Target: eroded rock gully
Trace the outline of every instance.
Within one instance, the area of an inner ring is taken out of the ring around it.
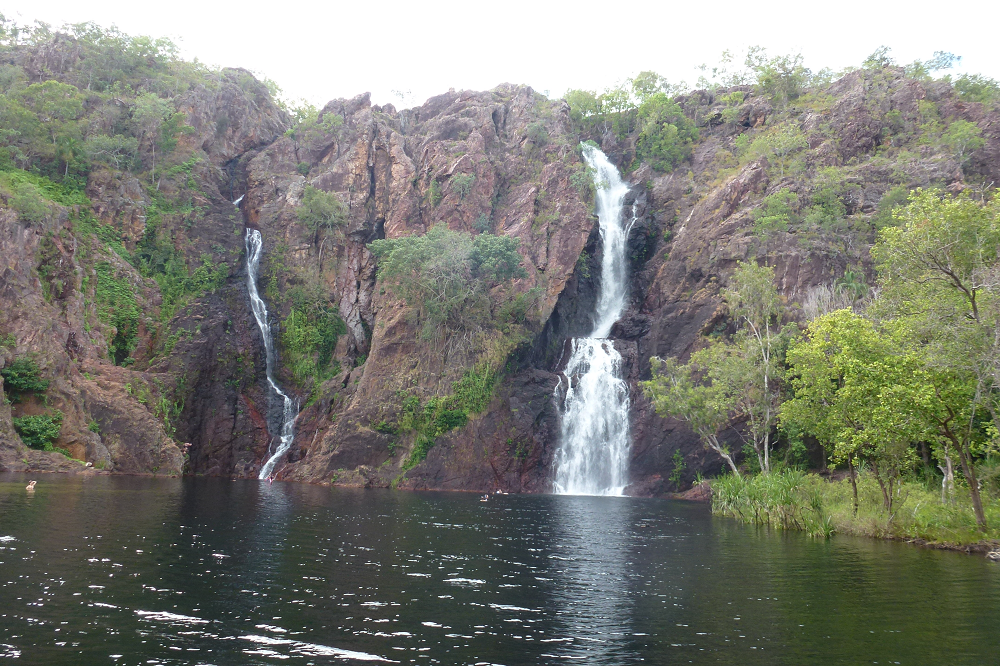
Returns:
[[[611,333],[628,369],[633,408],[630,494],[660,495],[687,487],[697,471],[709,474],[721,467],[683,424],[657,416],[638,388],[653,355],[687,357],[709,333],[732,329],[719,293],[737,262],[756,255],[772,264],[793,319],[801,316],[796,305],[854,265],[873,277],[864,237],[836,240],[779,232],[762,239],[753,233],[752,213],[765,196],[785,187],[808,198],[817,168],[841,167],[852,185],[844,196],[846,215],[868,217],[891,184],[889,172],[906,174],[907,186],[966,187],[960,167],[950,156],[927,151],[903,164],[867,159],[895,136],[888,129],[887,112],[914,119],[923,98],[986,129],[987,145],[974,155],[965,172],[988,178],[1000,177],[1000,128],[995,111],[955,101],[950,91],[904,79],[901,71],[876,80],[862,71],[849,75],[826,90],[828,103],[789,114],[749,90],[734,124],[724,124],[717,96],[704,90],[678,99],[702,131],[691,159],[667,174],[634,162],[634,137],[578,134],[564,102],[547,100],[526,87],[503,85],[486,92],[448,92],[410,110],[373,105],[367,95],[330,102],[319,114],[343,119],[324,130],[285,133],[290,121],[270,101],[235,84],[247,74],[231,70],[217,90],[193,89],[179,106],[195,133],[181,139],[201,161],[190,171],[198,183],[200,216],[172,227],[194,257],[211,247],[228,268],[224,285],[182,307],[155,340],[152,321],[143,325],[134,367],[116,367],[103,351],[113,331],[95,321],[80,289],[87,272],[67,214],[36,228],[0,208],[0,332],[16,336],[18,354],[35,354],[52,383],[47,401],[66,415],[60,445],[79,457],[116,471],[255,476],[277,426],[264,386],[262,344],[247,305],[243,259],[243,227],[261,229],[265,246],[260,285],[276,323],[288,316],[290,289],[318,289],[347,324],[334,355],[341,372],[320,387],[298,386],[279,357],[279,382],[306,402],[298,418],[295,444],[279,477],[299,481],[422,489],[548,491],[559,428],[552,397],[567,340],[589,329],[601,250],[577,148],[581,139],[593,139],[627,171],[638,216],[629,241],[632,274],[630,306]],[[518,237],[527,275],[516,289],[540,289],[530,341],[514,350],[487,409],[438,439],[421,464],[403,470],[414,434],[398,431],[403,396],[446,396],[474,358],[459,344],[430,345],[421,339],[404,306],[379,285],[367,242],[423,233],[439,222],[457,230]],[[94,212],[133,245],[147,230],[145,190],[120,173],[94,172],[87,186]],[[802,173],[782,175],[765,159],[735,164],[733,140],[741,132],[767,127],[778,117],[798,123],[809,139]],[[24,448],[10,426],[10,405],[0,404],[0,464],[6,469],[76,469],[76,462]],[[309,230],[296,213],[307,186],[338,194],[347,207],[346,224],[326,234]],[[103,259],[131,281],[149,312],[159,303],[158,286],[112,255]],[[36,267],[41,255],[61,261],[71,288],[46,296]],[[154,405],[159,395],[183,395],[181,412],[167,426]],[[686,462],[679,484],[669,480],[678,449]],[[43,409],[31,399],[15,408],[26,415]],[[738,434],[726,433],[732,450],[741,449]],[[3,362],[10,363],[15,351],[3,347]]]

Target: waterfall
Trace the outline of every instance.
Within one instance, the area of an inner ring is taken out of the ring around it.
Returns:
[[[597,209],[603,253],[600,284],[595,308],[593,329],[589,337],[573,339],[571,346],[571,356],[556,389],[556,398],[561,418],[561,441],[555,457],[555,493],[560,494],[589,495],[621,495],[627,482],[628,460],[630,449],[629,416],[630,402],[627,384],[621,377],[621,356],[607,337],[626,306],[628,287],[627,238],[636,217],[635,205],[629,220],[624,219],[624,200],[630,188],[604,154],[595,147],[582,144],[583,157],[594,172]]]
[[[247,228],[245,241],[246,246],[248,285],[252,313],[262,334],[265,350],[266,374],[267,381],[275,396],[282,400],[282,419],[278,447],[261,468],[259,475],[260,479],[270,478],[278,461],[289,451],[294,439],[294,423],[298,413],[298,404],[280,389],[273,376],[275,358],[273,338],[270,327],[266,305],[260,296],[257,287],[260,257],[262,253],[262,234],[257,230]]]

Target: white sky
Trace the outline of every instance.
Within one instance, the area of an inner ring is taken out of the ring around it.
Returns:
[[[39,19],[56,26],[89,20],[105,26],[115,25],[127,33],[169,37],[180,45],[183,56],[213,65],[245,67],[278,82],[288,99],[304,98],[320,106],[330,99],[371,91],[374,102],[410,106],[449,89],[489,89],[502,82],[524,83],[556,97],[569,88],[602,89],[642,70],[655,70],[673,82],[697,80],[697,64],[715,64],[724,48],[742,52],[748,45],[764,45],[772,55],[800,51],[812,69],[854,66],[884,43],[900,63],[929,58],[938,49],[964,56],[959,71],[978,72],[1000,80],[1000,55],[990,34],[1000,26],[1000,1],[971,0],[953,5],[878,0],[734,2],[730,0],[647,1],[607,3],[506,0],[485,3],[466,0],[330,0],[326,2],[215,2],[211,0],[174,0],[164,3],[111,0],[6,0],[0,12],[22,24]],[[408,92],[403,104],[394,91]]]

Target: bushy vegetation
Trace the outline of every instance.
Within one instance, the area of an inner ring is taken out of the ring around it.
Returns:
[[[653,359],[654,378],[642,386],[659,412],[687,420],[709,448],[716,450],[731,467],[734,477],[719,485],[723,510],[814,530],[822,512],[813,506],[816,484],[791,475],[746,481],[720,440],[721,431],[737,419],[746,421],[745,436],[763,477],[772,476],[768,452],[778,427],[788,443],[809,436],[822,445],[829,462],[846,467],[854,517],[862,515],[864,480],[877,486],[887,533],[923,534],[909,529],[923,520],[915,507],[904,525],[896,523],[915,477],[934,477],[939,469],[945,511],[924,507],[924,516],[966,513],[948,525],[974,524],[981,533],[996,527],[980,474],[992,475],[1000,445],[1000,288],[991,277],[1000,267],[1000,200],[986,201],[918,189],[894,215],[896,225],[883,228],[872,253],[880,274],[876,295],[864,308],[844,309],[818,315],[801,333],[788,327],[779,329],[781,308],[770,269],[743,264],[735,273],[725,296],[738,328],[731,341],[717,340],[693,355],[689,364]],[[835,285],[855,299],[869,295],[863,276],[848,272]],[[808,485],[813,490],[799,498],[799,509],[785,509],[791,482],[795,489]]]
[[[970,503],[968,492],[961,490],[943,498],[940,489],[914,475],[903,480],[896,489],[897,496],[892,511],[886,510],[880,486],[868,469],[861,469],[855,478],[860,502],[855,510],[853,486],[849,479],[831,480],[797,470],[781,470],[766,475],[744,476],[727,475],[712,481],[713,511],[748,522],[786,529],[803,530],[817,537],[828,537],[835,533],[885,538],[920,539],[930,542],[957,545],[976,543],[984,539],[1000,539],[1000,500],[994,491],[986,501],[985,512],[990,528],[984,533],[976,524],[975,516],[967,509]]]
[[[303,386],[315,386],[340,372],[340,364],[332,359],[339,336],[346,332],[346,326],[333,307],[318,289],[298,286],[290,291],[291,311],[282,324],[281,333],[282,357],[297,383]]]
[[[36,449],[48,451],[54,450],[52,444],[60,435],[63,417],[62,412],[57,411],[51,415],[36,415],[17,417],[12,419],[15,430],[27,446]]]
[[[115,328],[109,343],[109,354],[116,364],[121,365],[130,357],[136,346],[141,312],[134,290],[127,277],[123,275],[110,262],[102,261],[96,265],[96,281],[94,294],[99,319]]]
[[[13,402],[18,402],[26,394],[32,393],[37,394],[43,394],[49,388],[49,381],[41,378],[40,369],[36,361],[28,357],[19,357],[14,359],[12,363],[0,370],[0,374],[4,381],[4,390]]]
[[[410,306],[421,326],[422,336],[429,340],[441,340],[447,333],[470,332],[500,326],[517,320],[517,298],[508,285],[513,279],[526,276],[517,248],[519,239],[483,233],[474,237],[466,233],[452,231],[443,225],[436,225],[424,235],[374,241],[368,246],[378,259],[378,280],[387,285]]]
[[[415,396],[408,396],[403,400],[398,432],[414,432],[414,446],[401,467],[406,471],[424,460],[438,437],[453,429],[464,426],[470,417],[485,410],[493,396],[494,388],[502,373],[487,360],[478,364],[464,373],[461,379],[453,383],[451,395],[431,398],[423,403]]]
[[[90,23],[62,26],[57,34],[47,25],[20,26],[0,15],[0,50],[7,64],[0,65],[0,203],[16,211],[24,224],[39,225],[48,219],[69,218],[67,225],[52,234],[74,247],[74,262],[82,269],[80,285],[53,274],[43,248],[38,270],[44,286],[61,297],[79,287],[89,314],[110,326],[109,354],[116,363],[130,363],[140,337],[140,321],[151,327],[150,336],[190,301],[220,287],[229,276],[229,267],[221,245],[209,252],[196,250],[190,232],[208,211],[197,174],[205,168],[196,148],[182,147],[181,137],[196,131],[187,125],[177,100],[194,86],[210,92],[228,84],[260,106],[272,102],[277,88],[238,70],[217,71],[179,59],[175,45],[168,40],[126,35],[115,28],[105,29]],[[93,177],[139,190],[136,202],[146,226],[140,239],[126,238],[127,231],[99,221],[84,189]],[[60,56],[60,66],[31,79],[18,62],[30,62],[37,51]],[[149,305],[138,290],[134,270],[158,284],[158,306]],[[333,128],[337,117],[306,113],[299,126],[307,135],[312,125]],[[223,112],[215,121],[218,136],[225,134],[229,119]],[[132,266],[123,266],[111,253]]]
[[[698,131],[694,123],[684,114],[683,110],[670,96],[677,90],[654,72],[643,72],[621,85],[598,94],[591,91],[569,90],[564,99],[571,105],[571,118],[582,132],[614,131],[620,138],[637,131],[636,145],[637,159],[647,160],[656,170],[667,171],[690,157],[693,143],[698,137]]]

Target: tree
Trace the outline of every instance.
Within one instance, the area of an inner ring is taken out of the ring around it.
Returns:
[[[156,149],[160,139],[160,130],[164,122],[173,115],[173,108],[169,101],[162,99],[157,95],[149,92],[141,94],[136,100],[132,112],[132,119],[137,131],[140,147],[144,142],[149,146],[151,157],[151,183],[155,182],[155,163]]]
[[[602,109],[600,100],[595,92],[591,91],[571,89],[567,91],[563,98],[570,105],[570,117],[576,124],[582,124],[595,116],[600,114]]]
[[[749,47],[744,64],[755,77],[758,94],[767,96],[783,107],[789,102],[798,98],[808,83],[811,72],[804,65],[803,55],[799,54],[769,57],[765,49],[759,46]]]
[[[780,177],[783,178],[786,162],[791,154],[808,146],[808,140],[798,127],[790,123],[785,123],[751,140],[747,134],[743,134],[736,138],[736,146],[741,155],[750,159],[765,157],[772,159],[778,163],[780,171]]]
[[[60,136],[79,136],[75,121],[83,114],[83,97],[75,87],[51,79],[45,82],[32,84],[23,90],[19,96],[21,102],[27,109],[31,110],[46,129],[50,139],[51,155],[56,156]]]
[[[657,73],[652,71],[642,71],[630,80],[633,95],[640,105],[657,93],[669,93],[670,86],[666,79]]]
[[[138,152],[138,140],[134,137],[128,137],[118,134],[110,136],[99,134],[88,137],[84,144],[84,151],[92,161],[106,164],[117,169],[130,168]]]
[[[685,116],[679,105],[661,91],[652,95],[639,106],[637,116],[639,132],[636,138],[636,153],[638,159],[648,161],[653,168],[659,171],[669,171],[685,159],[690,158],[693,141],[698,138],[698,131],[693,122]]]
[[[942,143],[950,149],[961,167],[970,160],[971,154],[985,145],[985,141],[982,137],[983,132],[976,124],[963,120],[956,120],[951,123],[942,135]]]
[[[1000,298],[1000,200],[983,205],[965,197],[942,196],[934,192],[918,190],[911,196],[909,205],[895,213],[900,226],[883,229],[872,253],[880,272],[880,296],[874,310],[877,316],[899,318],[917,341],[935,400],[924,401],[926,411],[936,424],[940,435],[954,446],[971,493],[977,523],[984,529],[986,522],[973,461],[973,451],[980,428],[977,420],[985,411],[991,415],[995,427],[1000,424]]]
[[[335,193],[329,193],[307,184],[304,190],[300,205],[296,212],[298,219],[315,233],[314,243],[316,242],[321,231],[328,232],[345,224],[347,220],[347,208]],[[319,251],[319,264],[322,268],[322,254],[326,239],[325,233]]]
[[[740,263],[730,280],[730,288],[723,294],[740,329],[731,342],[715,342],[692,355],[689,365],[680,365],[674,360],[655,360],[653,380],[643,384],[643,390],[654,403],[659,413],[671,415],[689,422],[708,447],[716,451],[735,470],[730,454],[718,441],[718,433],[727,423],[743,420],[751,448],[757,453],[759,468],[766,473],[770,471],[770,448],[781,398],[783,350],[787,343],[787,334],[780,329],[781,304],[775,287],[773,269],[752,263]]]
[[[719,433],[730,421],[729,402],[723,392],[723,386],[710,381],[700,383],[694,379],[696,374],[711,371],[701,365],[698,358],[692,358],[692,362],[682,366],[675,359],[652,357],[651,361],[652,379],[640,384],[644,394],[653,404],[657,414],[665,417],[670,416],[685,421],[700,438],[705,447],[714,451],[724,460],[736,476],[741,476],[727,447],[719,440]]]
[[[730,381],[737,415],[747,419],[751,443],[757,454],[762,471],[770,472],[771,436],[777,421],[778,408],[781,401],[781,386],[783,370],[783,351],[787,343],[787,335],[781,328],[782,304],[774,284],[773,268],[750,262],[740,262],[730,279],[730,287],[722,292],[740,329],[734,339],[734,353],[742,362]]]
[[[49,451],[53,450],[52,444],[59,436],[61,429],[63,415],[62,411],[57,411],[52,415],[32,415],[12,418],[12,424],[24,443],[32,448]]]
[[[781,406],[782,429],[809,433],[823,444],[834,461],[847,463],[853,490],[854,513],[858,510],[857,469],[860,462],[868,462],[882,490],[885,509],[891,514],[894,500],[894,489],[903,470],[913,457],[909,444],[927,434],[925,422],[916,408],[916,396],[924,385],[914,379],[920,368],[919,360],[904,347],[905,336],[896,331],[877,328],[872,322],[844,308],[811,321],[804,337],[791,345],[787,354],[790,382],[794,397]]]
[[[783,188],[764,198],[760,207],[753,209],[752,216],[754,223],[754,231],[758,236],[766,237],[775,232],[782,232],[787,231],[799,204],[798,195],[786,188]]]
[[[26,357],[18,357],[0,371],[0,375],[3,379],[4,388],[11,397],[11,402],[18,402],[24,394],[29,393],[42,394],[49,388],[49,381],[40,378],[40,368],[34,360]]]
[[[387,285],[413,309],[422,325],[422,334],[425,339],[438,338],[448,333],[469,331],[496,324],[496,316],[510,300],[510,295],[494,289],[527,274],[520,266],[521,257],[517,250],[519,239],[483,233],[476,236],[449,230],[445,225],[436,225],[423,235],[373,241],[368,247],[378,259],[378,279]]]

